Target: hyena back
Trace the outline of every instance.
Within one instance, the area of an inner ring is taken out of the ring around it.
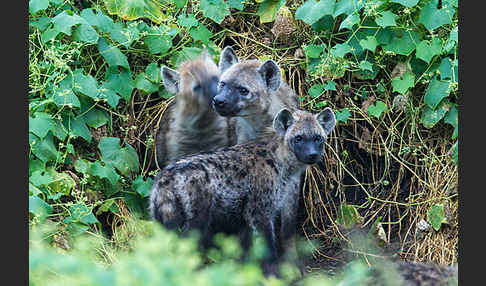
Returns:
[[[274,119],[274,133],[251,141],[212,152],[208,152],[185,157],[171,164],[162,170],[160,178],[154,181],[150,201],[151,216],[169,228],[177,228],[183,231],[194,229],[201,231],[201,245],[204,249],[210,246],[214,234],[218,232],[240,235],[240,242],[246,254],[251,242],[250,230],[257,230],[261,232],[270,251],[268,259],[264,264],[264,273],[278,275],[278,263],[282,256],[288,240],[293,236],[295,229],[295,219],[301,174],[308,165],[316,163],[321,159],[324,141],[335,126],[335,117],[331,109],[327,108],[317,115],[297,110],[293,112],[283,108]],[[277,219],[280,219],[279,234],[276,229]]]
[[[266,129],[270,127],[276,115],[283,107],[292,110],[298,109],[299,104],[297,95],[282,79],[281,71],[279,67],[274,61],[270,60],[263,62],[256,60],[248,60],[239,62],[238,58],[231,47],[225,47],[221,54],[219,64],[221,75],[217,94],[213,100],[213,105],[215,109],[220,115],[228,117],[235,117],[237,143],[242,143],[256,138],[265,134]]]
[[[211,58],[208,52],[204,50],[200,58],[182,63],[176,71],[164,66],[161,70],[162,81],[166,89],[171,93],[176,94],[174,101],[169,105],[158,129],[155,142],[156,146],[156,156],[157,164],[161,168],[171,161],[184,155],[188,155],[204,151],[210,151],[221,147],[230,145],[230,141],[234,142],[231,124],[228,118],[222,117],[215,112],[211,104],[212,100],[216,93],[220,73],[218,67]]]

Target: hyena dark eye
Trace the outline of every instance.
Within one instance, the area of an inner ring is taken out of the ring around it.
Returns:
[[[248,94],[249,92],[249,90],[247,88],[241,87],[239,89],[240,94],[242,94],[244,96]]]
[[[294,138],[294,139],[296,143],[297,143],[301,142],[303,138],[301,138],[303,137],[299,135]]]
[[[193,92],[199,92],[201,89],[201,85],[199,84],[195,85],[193,88]]]
[[[323,141],[323,137],[319,135],[315,135],[313,141],[314,139],[314,142],[318,143],[322,143]]]
[[[221,88],[225,86],[225,82],[221,82],[223,81],[219,82],[219,88]]]

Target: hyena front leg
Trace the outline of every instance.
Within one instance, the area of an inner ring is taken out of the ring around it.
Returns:
[[[239,239],[241,247],[243,252],[240,260],[243,262],[247,262],[249,257],[249,254],[252,243],[252,232],[251,228],[247,227],[244,228],[244,229],[240,231],[239,235]]]
[[[269,252],[267,256],[264,260],[262,265],[264,274],[266,276],[273,275],[280,278],[279,266],[280,254],[278,245],[280,243],[277,237],[275,229],[275,220],[273,219],[267,220],[260,224],[259,230],[260,229],[264,237],[265,243],[267,247],[268,252]]]

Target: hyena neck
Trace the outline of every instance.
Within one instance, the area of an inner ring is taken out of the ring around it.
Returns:
[[[281,170],[280,171],[283,177],[286,178],[300,180],[300,176],[306,169],[307,165],[299,161],[296,157],[294,153],[289,150],[288,146],[284,143],[282,138],[275,136],[274,139],[269,142],[269,149],[273,154],[274,158]]]
[[[220,127],[220,116],[209,106],[204,106],[195,102],[178,101],[180,102],[176,102],[175,111],[175,117],[174,117],[176,129],[181,132],[199,133],[203,133],[210,132]]]
[[[246,117],[238,117],[238,122],[239,120],[237,133],[238,139],[238,143],[242,143],[251,140],[261,137],[267,134],[269,128],[272,124],[273,120],[273,116],[266,111],[265,113]]]

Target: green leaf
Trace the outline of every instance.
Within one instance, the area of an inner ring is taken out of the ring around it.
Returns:
[[[51,182],[54,180],[49,172],[48,172],[44,169],[40,170],[37,170],[33,172],[29,178],[29,183],[31,183],[35,186],[37,187],[46,186]]]
[[[103,87],[116,92],[127,101],[129,101],[131,97],[133,89],[134,89],[135,85],[134,81],[132,77],[132,73],[128,70],[122,69],[120,70],[113,66],[108,68],[105,74],[106,83],[103,84]],[[114,96],[108,92],[104,92],[108,97],[108,104],[109,102],[110,96]]]
[[[77,117],[75,118],[73,114],[69,114],[69,116],[64,116],[63,121],[64,125],[71,135],[73,135],[76,139],[76,137],[80,137],[84,139],[89,143],[91,142],[91,136],[90,132],[83,119],[83,117]]]
[[[106,15],[102,13],[99,9],[85,8],[87,9],[82,10],[79,16],[86,20],[86,22],[92,26],[95,26],[99,28],[102,32],[107,33],[111,33],[114,27],[114,23],[112,19]]]
[[[138,74],[135,80],[135,88],[136,88],[145,92],[148,94],[150,94],[157,91],[159,87],[158,85],[151,82],[147,79],[145,73],[141,72],[143,73]]]
[[[319,58],[322,53],[324,52],[324,48],[323,45],[307,45],[304,49],[306,56],[310,58]]]
[[[59,85],[53,88],[53,93],[51,96],[52,99],[57,106],[61,107],[65,106],[73,108],[74,107],[80,107],[80,102],[78,98],[74,93],[72,89],[73,78],[70,73],[66,78],[59,83]]]
[[[184,7],[186,5],[187,1],[188,0],[173,0],[173,1],[176,5],[177,8],[180,9]]]
[[[365,3],[365,1],[359,0],[340,0],[335,4],[335,8],[333,13],[333,17],[335,18],[342,14],[349,15],[353,13],[357,13],[364,7]]]
[[[456,142],[454,144],[451,148],[453,161],[454,161],[457,166],[458,160],[458,142],[456,139]]]
[[[47,216],[47,215],[52,213],[54,208],[37,196],[33,195],[35,196],[29,196],[29,213],[31,213],[34,215],[39,216],[40,221],[43,221]]]
[[[442,9],[437,9],[438,4],[438,0],[431,0],[428,4],[423,7],[420,14],[419,21],[421,23],[430,31],[432,31],[443,25],[450,24],[452,21],[454,15],[457,10],[452,7],[452,5],[443,5]]]
[[[437,231],[440,229],[442,223],[447,223],[447,220],[445,216],[443,204],[433,204],[427,213],[427,221],[431,224],[433,228]]]
[[[194,40],[195,41],[200,41],[204,44],[207,45],[209,41],[211,36],[212,36],[212,32],[208,29],[202,24],[199,25],[199,26],[192,28],[189,29],[189,33]]]
[[[421,120],[420,121],[423,125],[425,127],[430,129],[431,128],[442,119],[445,115],[450,109],[450,104],[447,100],[443,100],[437,107],[436,109],[431,109],[427,104],[424,108],[422,112]]]
[[[163,6],[161,2],[156,0],[103,0],[106,8],[109,14],[113,15],[117,15],[126,20],[134,20],[140,18],[147,18],[156,23],[160,24],[166,17],[161,10]]]
[[[390,2],[398,3],[409,8],[414,7],[412,6],[418,5],[416,4],[420,1],[418,0],[390,0]]]
[[[333,47],[331,49],[330,54],[335,57],[342,58],[344,58],[344,56],[352,51],[350,45],[346,43],[342,43],[344,44],[337,44]]]
[[[184,14],[180,14],[177,19],[177,21],[180,25],[185,27],[188,28],[195,27],[199,25],[199,21],[195,18],[193,14],[190,13],[186,15]]]
[[[78,203],[69,207],[69,210],[70,216],[65,219],[64,222],[67,223],[82,223],[88,225],[95,224],[95,223],[101,226],[100,222],[97,219],[92,212],[92,209],[88,208],[84,203]]]
[[[106,124],[109,120],[109,116],[105,110],[97,109],[98,108],[93,108],[82,116],[83,119],[86,124],[90,127],[94,128],[98,128]]]
[[[96,176],[100,178],[106,178],[113,185],[115,185],[120,178],[120,177],[115,171],[113,166],[106,166],[108,165],[103,166],[99,161],[96,161],[90,165],[89,173],[94,176]]]
[[[116,92],[111,89],[112,85],[106,82],[102,82],[102,86],[100,89],[100,93],[99,97],[107,101],[107,104],[111,106],[112,108],[116,108],[119,101],[120,97]]]
[[[286,1],[287,0],[264,0],[264,1],[260,3],[258,9],[257,14],[260,18],[260,22],[262,23],[266,23],[273,22],[275,19],[280,8],[285,5]]]
[[[457,82],[457,78],[458,74],[457,65],[454,65],[454,63],[451,59],[446,57],[442,59],[441,63],[438,68],[438,69],[440,73],[440,79],[443,80],[450,80],[454,82]]]
[[[95,78],[94,78],[90,75],[85,75],[82,73],[82,69],[78,69],[73,72],[74,82],[74,86],[73,90],[77,93],[81,93],[93,99],[98,99],[99,95],[98,84]]]
[[[395,26],[396,26],[396,24],[395,20],[397,16],[392,12],[388,11],[384,11],[379,14],[380,16],[375,19],[376,24],[377,24],[382,27]]]
[[[349,29],[351,30],[353,26],[359,24],[360,20],[360,17],[358,13],[352,13],[343,20],[340,25],[339,30],[345,29]]]
[[[324,91],[324,87],[320,84],[316,84],[309,88],[308,93],[311,98],[315,98],[320,96]]]
[[[48,172],[51,177],[52,180],[49,182],[48,186],[51,192],[55,194],[61,193],[60,194],[68,195],[70,194],[72,189],[76,186],[76,183],[73,178],[66,173],[60,173],[56,172],[54,168],[49,168]]]
[[[181,51],[177,54],[177,57],[175,57],[175,62],[172,63],[172,65],[178,67],[181,63],[185,61],[194,59],[200,56],[202,49],[197,47],[183,47]]]
[[[375,37],[376,36],[367,36],[366,39],[363,39],[359,41],[359,44],[365,49],[375,52],[375,50],[378,45],[378,43]]]
[[[167,53],[172,46],[172,38],[168,33],[166,28],[161,26],[162,27],[156,27],[151,30],[148,36],[147,35],[144,41],[148,48],[151,54],[163,54]]]
[[[322,0],[318,1],[314,0],[307,0],[304,4],[297,9],[295,14],[295,18],[301,20],[310,25],[315,24],[318,20],[327,15],[332,15],[334,12],[335,0]]]
[[[36,117],[33,117],[29,116],[29,132],[31,132],[36,135],[41,139],[45,137],[49,131],[55,128],[55,124],[50,115],[46,113],[42,113],[39,112],[35,113]]]
[[[415,75],[413,73],[406,71],[401,77],[399,76],[393,78],[391,83],[394,92],[398,92],[401,94],[405,94],[408,90],[410,88],[414,86],[415,79]]]
[[[361,69],[366,70],[373,72],[372,65],[369,61],[361,61],[359,66],[360,66]]]
[[[220,25],[223,20],[224,20],[225,16],[230,15],[229,6],[224,0],[201,0],[200,3],[200,9],[203,13],[204,16],[211,19]]]
[[[50,29],[46,29],[41,35],[41,42],[44,44],[52,40],[56,38],[56,36],[61,32],[55,28],[48,28]]]
[[[83,174],[87,174],[90,168],[91,164],[89,161],[79,158],[74,162],[74,167],[76,171],[81,173]]]
[[[451,106],[449,111],[447,113],[444,118],[444,122],[449,124],[453,126],[454,128],[453,134],[451,138],[452,139],[456,139],[458,134],[458,111],[456,107],[456,104],[455,104]]]
[[[407,31],[404,29],[395,29],[393,35],[389,43],[383,46],[384,50],[394,52],[394,53],[407,56],[411,54],[415,49],[420,40],[420,36],[417,32],[413,31]]]
[[[376,101],[375,104],[369,106],[367,112],[372,116],[377,117],[375,118],[380,118],[381,114],[386,110],[386,105],[384,102],[380,101]]]
[[[129,64],[127,58],[117,47],[107,44],[104,38],[100,38],[98,42],[98,49],[103,57],[110,66],[119,66],[123,67],[127,69],[130,69]]]
[[[157,63],[155,62],[148,65],[147,66],[145,70],[145,74],[148,80],[152,82],[153,83],[159,84],[161,79],[160,78],[160,69]]]
[[[345,204],[347,203],[342,203],[339,208],[336,221],[338,224],[346,227],[350,227],[359,222],[360,219],[359,214],[354,206],[350,205]]]
[[[84,19],[79,16],[75,14],[71,15],[68,12],[64,11],[54,17],[51,22],[54,24],[54,29],[67,35],[71,36],[72,31],[71,30],[72,27],[79,24],[87,22]]]
[[[53,141],[53,136],[49,133],[41,140],[37,141],[31,146],[31,150],[37,158],[44,162],[55,161],[57,157],[57,151]]]
[[[143,178],[140,174],[133,182],[132,184],[132,188],[136,190],[135,191],[143,197],[147,197],[150,195],[152,186],[152,178],[147,178],[147,180],[143,180]]]
[[[434,38],[433,38],[431,42],[424,40],[420,42],[416,49],[416,57],[423,60],[427,63],[430,63],[430,60],[436,55],[440,54],[442,49],[442,43],[440,39],[441,38],[436,37]]]
[[[435,79],[433,79],[429,84],[426,90],[424,101],[431,109],[436,109],[438,105],[442,100],[444,98],[448,96],[449,94],[449,81],[442,81]]]
[[[39,11],[47,9],[49,5],[49,0],[30,0],[29,3],[29,12],[33,14],[35,14]]]
[[[448,53],[452,53],[457,49],[458,35],[458,26],[457,26],[453,29],[452,29],[449,35],[449,37],[444,47],[444,51]]]
[[[51,22],[51,18],[43,16],[38,19],[39,20],[33,21],[29,21],[29,27],[34,27],[40,30],[40,31],[44,31],[50,24]]]
[[[78,41],[94,44],[98,42],[99,38],[99,36],[95,29],[90,25],[88,24],[81,24],[79,25],[73,29],[73,40]]]
[[[121,44],[127,48],[129,48],[133,42],[139,38],[139,30],[133,24],[133,23],[127,25],[127,28],[124,28],[122,23],[121,22],[117,22],[116,24],[115,22],[110,33],[111,38],[117,42]]]
[[[347,121],[351,115],[348,108],[344,108],[340,111],[337,111],[336,114],[336,121],[339,122],[347,123]]]
[[[115,166],[124,176],[129,176],[131,172],[137,172],[139,168],[139,158],[134,148],[127,144],[127,146],[122,148],[120,146],[120,139],[115,137],[103,137],[99,144],[99,148],[102,154],[102,158],[105,163]]]
[[[242,11],[244,7],[243,2],[242,0],[228,0],[228,4],[230,8],[234,8],[238,10]]]
[[[332,90],[336,91],[336,83],[332,80],[330,80],[326,82],[325,90]]]

